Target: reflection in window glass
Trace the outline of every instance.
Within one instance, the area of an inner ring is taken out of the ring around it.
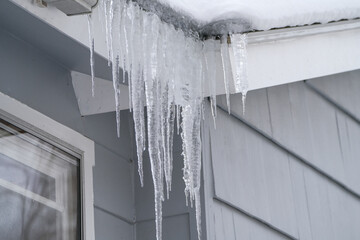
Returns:
[[[13,240],[73,240],[80,239],[80,210],[79,205],[80,201],[79,188],[79,159],[31,134],[20,129],[1,119],[0,120],[0,239]]]

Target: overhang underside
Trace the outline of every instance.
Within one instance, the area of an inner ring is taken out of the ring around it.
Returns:
[[[248,72],[249,90],[257,89],[349,71],[360,69],[360,49],[357,45],[360,41],[360,20],[355,19],[332,23],[264,31],[257,31],[248,33]],[[74,71],[72,75],[74,88],[79,102],[79,107],[82,115],[93,114],[115,110],[115,105],[112,99],[104,100],[112,96],[111,70],[107,65],[107,53],[103,28],[98,20],[98,8],[93,9],[95,48],[96,55],[95,64],[95,73],[97,80],[96,97],[92,98],[90,89],[83,84],[90,86],[91,79],[90,74],[89,53],[88,49],[89,43],[87,29],[87,17],[83,15],[69,17],[54,7],[40,8],[30,1],[14,0],[7,0],[0,3],[0,15],[2,27],[44,51],[64,64],[69,70]],[[219,54],[217,84],[217,96],[225,93],[223,77],[221,73],[221,59]],[[124,84],[124,99],[121,103],[121,109],[128,109],[127,88]],[[229,90],[234,93],[233,87]]]

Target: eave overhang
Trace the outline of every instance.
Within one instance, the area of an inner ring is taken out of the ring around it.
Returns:
[[[360,69],[360,19],[347,20],[331,23],[281,29],[248,33],[248,74],[249,90],[254,90],[333,74]],[[59,10],[53,7],[41,8],[29,1],[15,0],[9,0],[69,38],[85,46],[89,47],[87,17],[83,15],[69,17]],[[84,115],[113,111],[116,105],[109,106],[108,100],[93,104],[98,99],[114,96],[107,91],[114,91],[106,85],[113,86],[109,78],[99,79],[98,88],[100,95],[92,99],[91,92],[81,84],[86,84],[86,76],[89,72],[82,74],[72,74],[76,94],[79,99],[83,99],[79,103],[80,111]],[[107,53],[104,34],[98,16],[98,11],[96,7],[93,11],[94,26],[95,50],[96,54],[106,59]],[[225,94],[223,77],[221,73],[221,59],[219,54],[217,84],[217,95]],[[128,109],[128,99],[121,102],[121,109]],[[235,94],[234,87],[230,85],[230,91]],[[88,85],[92,79],[88,75]],[[81,80],[76,78],[81,75]],[[106,86],[101,91],[102,86]]]

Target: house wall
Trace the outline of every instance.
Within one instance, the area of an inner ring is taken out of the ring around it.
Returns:
[[[225,96],[218,97],[218,116],[216,120],[216,131],[213,126],[208,103],[206,113],[206,119],[203,130],[205,197],[208,240],[219,239],[311,239],[315,240],[326,239],[360,239],[360,183],[360,100],[360,71],[355,71],[249,92],[246,103],[246,114],[242,115],[241,95],[231,96],[231,115],[225,112],[227,108]]]
[[[121,139],[116,138],[116,126],[114,113],[103,114],[81,117],[73,89],[69,70],[60,62],[9,32],[5,28],[0,28],[0,91],[84,135],[95,142],[94,194],[95,228],[96,239],[105,240],[126,240],[134,238],[134,219],[135,215],[134,204],[134,190],[132,152],[133,142],[131,138],[131,129],[130,115],[128,111],[123,111],[121,117]]]
[[[232,116],[221,110],[226,107],[224,96],[218,98],[217,130],[213,129],[213,121],[207,104],[203,130],[204,202],[206,223],[203,227],[205,239],[360,239],[360,232],[356,225],[360,220],[360,177],[359,173],[360,119],[360,80],[360,70],[322,78],[250,92],[247,99],[246,114],[242,115],[240,95],[231,96]],[[0,28],[0,91],[94,140],[95,144],[96,165],[94,169],[95,231],[96,239],[104,240],[133,239],[146,240],[155,238],[153,188],[149,160],[146,152],[144,160],[145,187],[141,188],[138,180],[137,167],[134,161],[134,146],[131,114],[127,111],[122,111],[121,124],[121,138],[117,139],[114,113],[81,117],[77,105],[69,70],[61,61],[18,37],[4,28]],[[180,136],[175,135],[173,189],[168,200],[164,202],[163,210],[164,220],[163,233],[164,239],[197,239],[194,210],[185,205]]]

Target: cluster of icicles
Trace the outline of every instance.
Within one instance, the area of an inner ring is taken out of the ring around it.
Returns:
[[[131,1],[127,3],[123,0],[101,0],[99,4],[100,20],[105,27],[108,53],[108,62],[112,67],[113,84],[115,92],[117,129],[119,135],[120,113],[119,104],[121,79],[126,80],[129,87],[130,110],[132,111],[135,128],[138,163],[138,169],[141,185],[143,185],[143,153],[146,148],[146,128],[147,130],[147,148],[149,153],[155,196],[155,206],[156,236],[157,240],[162,240],[162,203],[165,198],[165,187],[167,199],[171,190],[173,163],[173,137],[176,123],[177,135],[181,127],[182,146],[184,159],[183,176],[185,186],[186,204],[195,202],[198,236],[201,240],[201,208],[200,204],[201,166],[201,143],[200,128],[204,110],[203,101],[205,96],[210,96],[212,114],[215,119],[216,113],[216,74],[223,74],[226,94],[229,108],[229,90],[232,83],[235,92],[242,92],[244,99],[247,91],[246,70],[246,35],[236,35],[226,36],[219,40],[211,39],[202,42],[195,34],[190,37],[185,35],[183,31],[175,29],[172,25],[161,22],[157,15],[144,11],[135,3]],[[93,51],[94,45],[91,15],[89,15],[89,37],[91,45],[91,71],[93,81],[94,73]],[[234,79],[232,76],[230,62],[230,52],[233,56],[236,70]],[[217,62],[219,58],[222,66],[221,72],[217,73]],[[230,38],[232,45],[231,52],[229,47]],[[146,110],[147,127],[144,115]]]

